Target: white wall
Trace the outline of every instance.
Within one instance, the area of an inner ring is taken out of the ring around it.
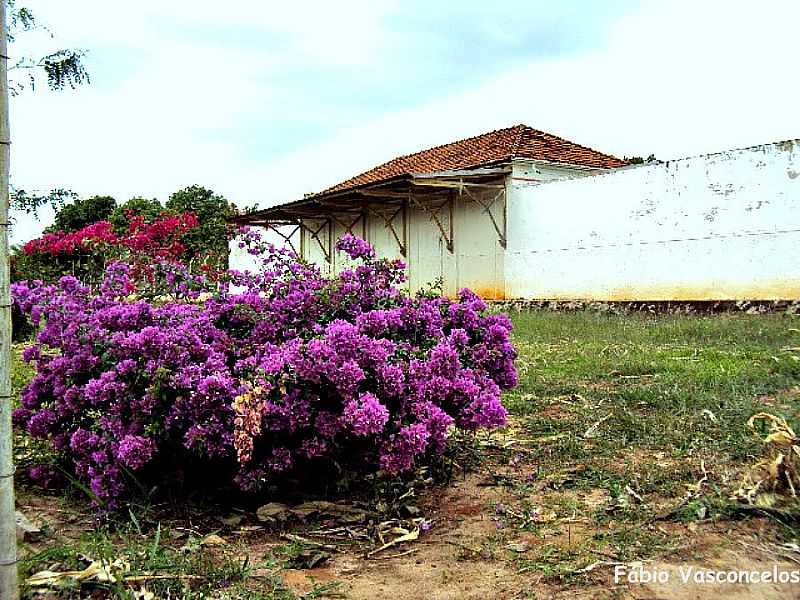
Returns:
[[[772,144],[620,170],[595,176],[541,184],[530,181],[515,167],[509,202],[509,243],[505,261],[506,296],[510,298],[578,298],[612,300],[788,299],[800,296],[800,141]]]

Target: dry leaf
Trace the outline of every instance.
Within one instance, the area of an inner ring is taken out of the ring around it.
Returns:
[[[508,549],[518,553],[523,553],[529,551],[529,543],[524,541],[520,542],[511,542],[506,546]]]
[[[142,586],[139,591],[133,591],[133,600],[155,600],[155,594],[147,590]]]
[[[763,439],[767,457],[754,465],[733,497],[752,505],[771,507],[791,501],[796,503],[798,487],[800,487],[800,441],[794,431],[783,418],[768,413],[762,412],[754,415],[748,420],[748,426],[757,433],[756,422],[765,422],[768,427],[768,433]]]
[[[226,545],[227,541],[220,536],[215,534],[211,534],[206,536],[200,541],[200,545],[203,546],[209,547]]]
[[[257,509],[257,516],[258,520],[263,522],[281,520],[285,518],[290,508],[285,504],[273,502],[262,506]]]

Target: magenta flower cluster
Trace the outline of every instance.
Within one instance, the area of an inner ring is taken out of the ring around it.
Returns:
[[[111,264],[104,283],[96,291],[67,276],[54,286],[35,282],[14,284],[13,301],[42,328],[23,358],[36,364],[36,374],[25,390],[13,419],[33,436],[49,439],[60,460],[90,487],[98,502],[113,509],[128,495],[131,472],[139,478],[170,475],[183,461],[226,463],[233,481],[244,490],[255,490],[292,469],[344,467],[362,471],[381,469],[392,474],[407,470],[429,455],[442,452],[454,427],[472,431],[504,425],[506,418],[500,391],[516,386],[515,351],[510,341],[511,322],[504,315],[488,314],[482,300],[466,289],[456,299],[409,295],[402,290],[404,267],[399,261],[378,260],[367,243],[348,234],[336,246],[356,260],[354,266],[330,278],[286,250],[265,246],[252,231],[242,236],[242,244],[261,258],[263,269],[257,273],[230,272],[223,280],[212,283],[172,265],[165,267],[156,295],[150,287],[154,281],[134,281],[126,264]]]

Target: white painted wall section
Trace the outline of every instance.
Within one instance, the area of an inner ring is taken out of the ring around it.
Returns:
[[[790,141],[690,158],[539,185],[514,174],[508,208],[509,243],[505,259],[506,296],[512,298],[631,300],[800,299],[800,262],[796,259],[800,243],[800,141]]]

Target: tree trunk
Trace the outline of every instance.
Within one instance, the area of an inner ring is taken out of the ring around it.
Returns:
[[[16,527],[13,478],[12,425],[11,420],[12,404],[10,370],[11,366],[12,339],[9,279],[9,253],[8,236],[10,147],[7,66],[7,41],[6,0],[0,0],[0,599],[18,600]]]

